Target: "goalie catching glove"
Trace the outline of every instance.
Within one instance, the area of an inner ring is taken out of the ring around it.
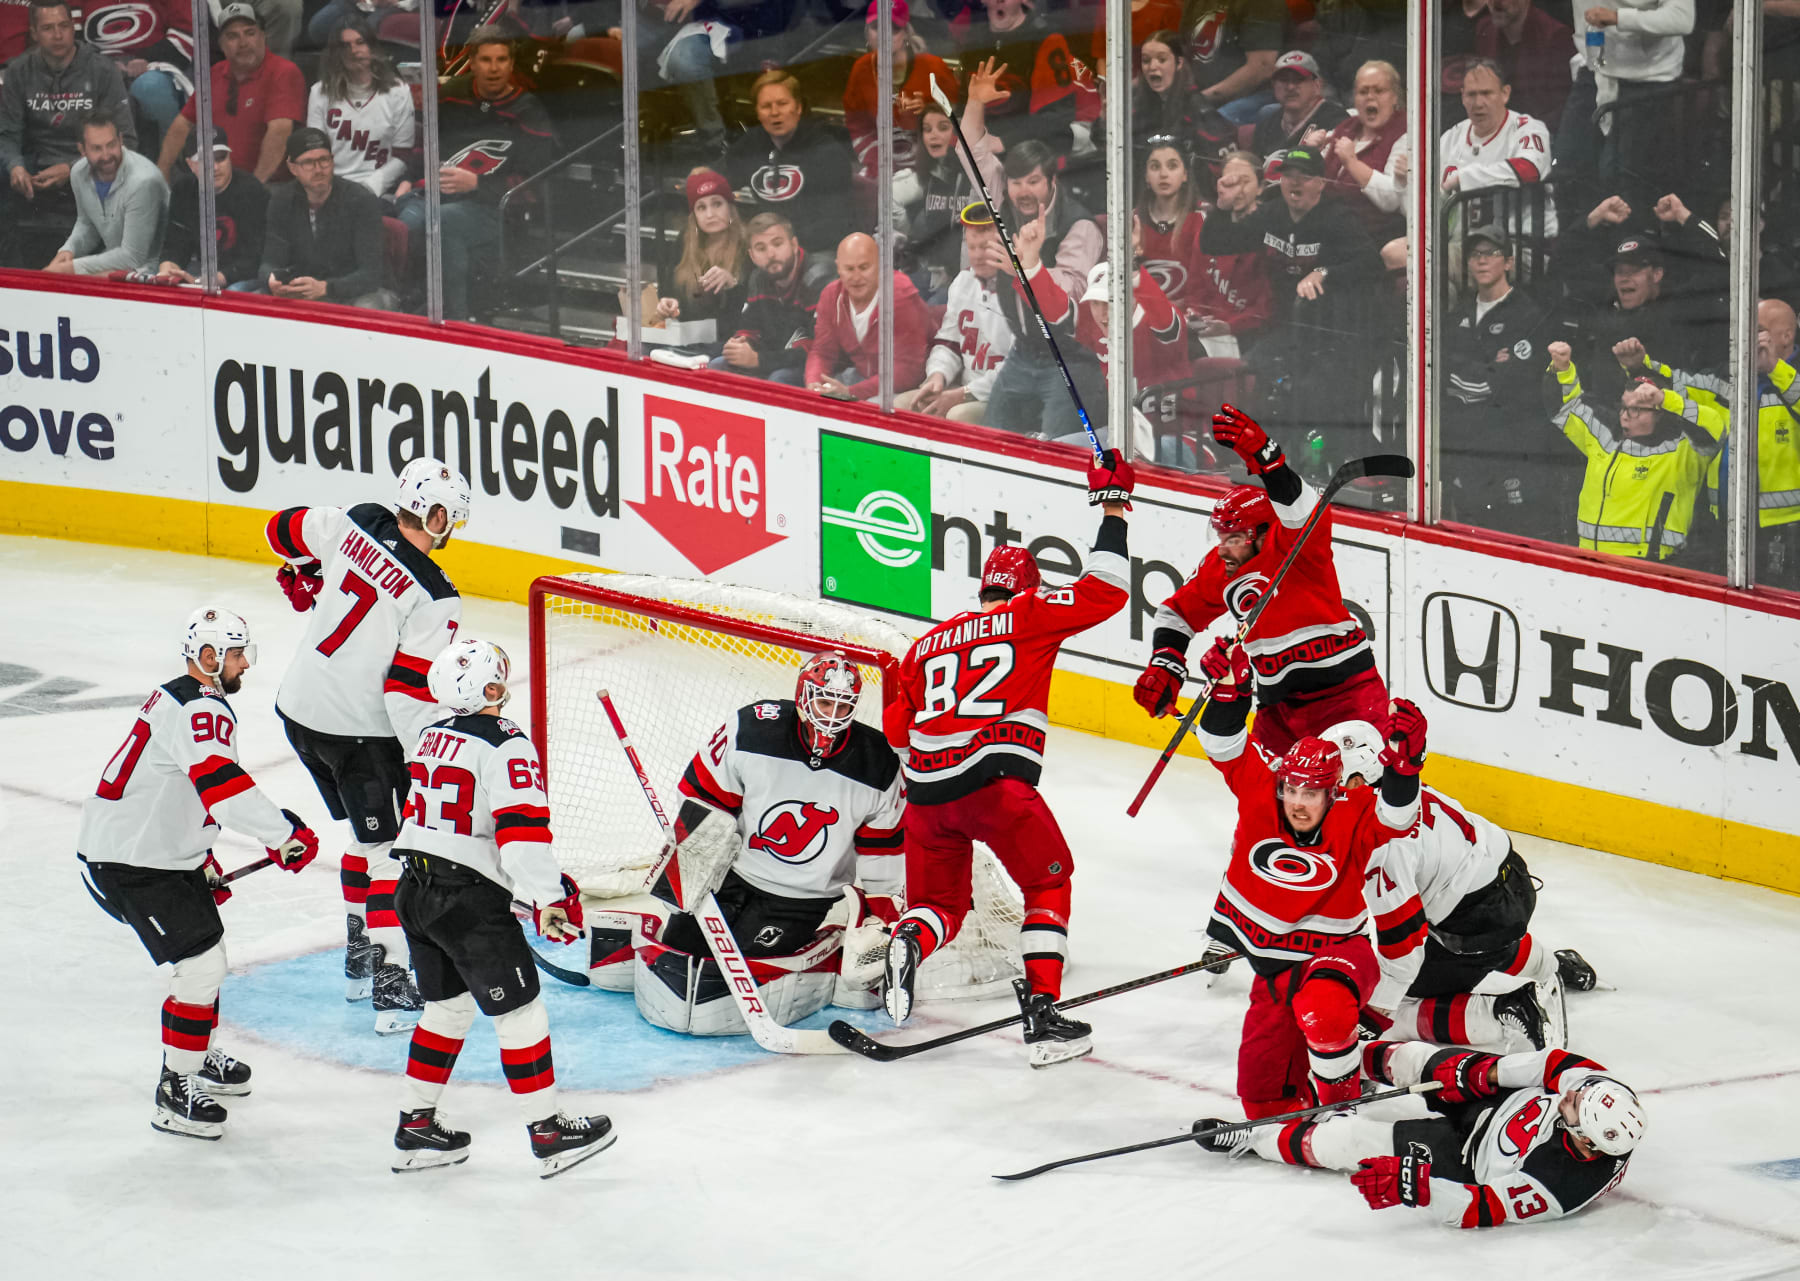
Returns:
[[[689,914],[697,911],[706,896],[717,891],[740,852],[738,825],[733,817],[693,800],[684,800],[675,825],[677,845],[661,876],[649,892]]]
[[[550,904],[533,908],[534,924],[541,938],[568,945],[580,937],[584,926],[584,915],[578,886],[566,873],[560,878],[564,897]]]

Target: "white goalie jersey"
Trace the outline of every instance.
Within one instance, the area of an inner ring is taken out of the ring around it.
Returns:
[[[731,869],[755,888],[787,898],[816,899],[835,897],[854,880],[868,897],[903,903],[905,878],[901,826],[905,803],[899,760],[879,731],[858,721],[846,731],[850,740],[815,766],[799,735],[799,715],[792,699],[750,704],[719,729],[692,759],[679,785],[683,796],[737,818],[742,848]]]
[[[276,695],[276,708],[285,718],[316,732],[347,737],[394,737],[409,752],[423,727],[445,715],[426,688],[430,661],[457,637],[461,601],[453,584],[429,557],[402,538],[394,511],[373,502],[350,508],[292,508],[276,513],[267,526],[268,544],[292,565],[320,561],[323,584],[299,648]]]
[[[554,854],[549,811],[540,758],[529,736],[512,720],[491,715],[460,715],[429,725],[418,737],[407,761],[412,781],[395,845],[395,858],[415,853],[434,855],[479,873],[520,899],[542,908],[564,897],[561,869]]]
[[[139,711],[138,719],[103,771],[94,795],[83,803],[76,849],[86,860],[176,871],[197,870],[217,838],[221,823],[274,849],[291,835],[295,826],[259,789],[239,763],[236,719],[226,699],[212,686],[186,674],[156,689]]]

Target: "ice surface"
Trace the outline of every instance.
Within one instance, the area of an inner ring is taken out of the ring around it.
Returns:
[[[1372,1214],[1342,1176],[1215,1159],[1183,1145],[1002,1186],[990,1174],[1185,1129],[1199,1115],[1235,1115],[1233,1054],[1247,986],[1241,967],[1208,992],[1188,978],[1093,1006],[1095,1056],[1033,1073],[1014,1038],[999,1034],[899,1063],[768,1057],[744,1041],[688,1042],[632,1022],[628,997],[557,987],[549,996],[566,1106],[610,1113],[622,1136],[615,1149],[548,1184],[535,1179],[519,1116],[499,1080],[491,1035],[479,1022],[444,1101],[446,1116],[476,1136],[468,1165],[401,1178],[386,1169],[406,1038],[377,1039],[340,995],[341,900],[328,856],[296,878],[271,870],[243,880],[225,911],[231,960],[219,1044],[254,1063],[255,1094],[232,1101],[227,1138],[214,1145],[158,1135],[149,1126],[165,975],[82,892],[72,853],[78,808],[151,687],[179,673],[178,631],[189,610],[210,598],[240,610],[255,627],[264,662],[237,697],[246,765],[270,794],[340,841],[282,735],[271,697],[301,629],[265,566],[5,537],[0,557],[0,945],[7,990],[0,1117],[0,1270],[10,1277],[389,1279],[534,1276],[628,1278],[1142,1278],[1267,1275],[1393,1278],[1741,1278],[1800,1275],[1800,1035],[1790,997],[1800,945],[1800,899],[1526,838],[1518,844],[1544,883],[1535,932],[1548,945],[1579,947],[1614,990],[1571,997],[1572,1042],[1645,1093],[1650,1134],[1621,1189],[1589,1213],[1555,1224],[1458,1234],[1401,1208]],[[1044,788],[1079,858],[1068,991],[1078,993],[1196,958],[1232,823],[1223,790],[1203,761],[1177,760],[1138,820],[1122,816],[1152,754],[1082,734],[1054,731]],[[466,626],[527,660],[523,608],[470,600]],[[935,1007],[916,1033],[999,1016],[1001,1002]],[[227,868],[259,851],[233,836],[219,850]]]

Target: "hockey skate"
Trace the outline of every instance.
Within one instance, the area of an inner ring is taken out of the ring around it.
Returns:
[[[1504,1027],[1525,1039],[1532,1051],[1546,1048],[1546,1028],[1548,1020],[1540,1003],[1536,984],[1528,983],[1523,986],[1495,998],[1493,1008],[1494,1015]]]
[[[916,921],[903,920],[896,926],[888,943],[881,988],[882,1003],[894,1025],[903,1024],[911,1014],[916,978],[920,963],[919,926]]]
[[[1049,993],[1031,993],[1023,979],[1014,979],[1014,985],[1023,1015],[1023,1036],[1032,1068],[1040,1068],[1079,1058],[1091,1053],[1091,1025],[1068,1018],[1059,1011]]]
[[[1555,950],[1558,975],[1564,990],[1584,992],[1593,990],[1597,984],[1597,974],[1591,965],[1574,949]]]
[[[241,1096],[251,1094],[251,1070],[248,1065],[216,1048],[211,1048],[207,1052],[199,1078],[206,1090],[213,1095]]]
[[[423,1001],[407,968],[385,963],[385,948],[380,945],[372,945],[373,961],[373,987],[372,1000],[375,1013],[374,1031],[379,1035],[391,1035],[411,1031],[418,1023],[423,1011]]]
[[[346,914],[347,936],[344,969],[346,981],[345,1000],[354,1003],[369,999],[371,995],[375,946],[368,937],[364,919],[354,914]]]
[[[1216,940],[1209,940],[1202,957],[1203,966],[1213,962],[1233,951],[1230,947]],[[1230,967],[1231,961],[1215,967],[1201,970],[1203,988],[1211,989]]]
[[[1244,1156],[1252,1151],[1253,1131],[1245,1127],[1217,1133],[1202,1133],[1217,1127],[1235,1124],[1222,1118],[1203,1118],[1194,1122],[1192,1128],[1195,1133],[1194,1142],[1206,1151],[1236,1159]]]
[[[155,1095],[156,1112],[152,1122],[153,1128],[166,1133],[212,1141],[222,1138],[228,1113],[211,1097],[201,1076],[197,1074],[185,1075],[177,1073],[164,1066]]]
[[[548,1179],[612,1146],[617,1137],[607,1116],[568,1116],[560,1112],[528,1126],[532,1150],[540,1165],[540,1178]]]
[[[393,1143],[398,1153],[391,1167],[394,1172],[402,1173],[463,1163],[468,1159],[471,1137],[468,1133],[448,1128],[439,1121],[434,1107],[401,1113]]]
[[[1546,981],[1536,985],[1536,1000],[1545,1017],[1545,1048],[1566,1048],[1568,1040],[1566,1000],[1562,981],[1555,976]]]

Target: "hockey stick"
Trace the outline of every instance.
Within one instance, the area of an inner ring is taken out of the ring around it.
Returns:
[[[243,866],[221,876],[215,881],[210,883],[212,889],[232,883],[265,867],[277,865],[279,861],[272,856],[265,856],[262,860]]]
[[[754,1041],[763,1049],[776,1053],[799,1054],[837,1054],[846,1052],[824,1032],[789,1028],[777,1023],[762,1004],[757,984],[714,895],[708,892],[694,914],[715,961]],[[673,828],[607,691],[601,690],[597,695],[632,766],[640,786],[671,849],[676,844]]]
[[[534,963],[541,971],[569,985],[580,987],[591,987],[591,980],[587,974],[561,967],[550,961],[528,944]],[[530,904],[514,899],[512,903],[513,915],[522,923],[533,921],[535,913]]]
[[[1080,1163],[1197,1140],[1208,1136],[1298,1120],[1321,1113],[1404,1096],[1431,1092],[1440,1088],[1440,1082],[1427,1081],[1366,1096],[1352,1103],[1324,1104],[1310,1108],[1248,1121],[1212,1126],[1204,1129],[1194,1128],[1177,1135],[1054,1161],[1020,1172],[991,1176],[1004,1181],[1021,1181],[1058,1168]]]
[[[839,1045],[868,1059],[884,1062],[900,1059],[1016,1025],[1022,1022],[1023,1014],[1011,1016],[927,1040],[903,1045],[883,1043],[841,1020],[833,1021],[826,1033]],[[1208,961],[1193,962],[1056,1003],[1058,1010],[1068,1010],[1112,996],[1152,985],[1204,969],[1223,971],[1223,967],[1240,958],[1242,953],[1233,951]]]
[[[1415,473],[1411,460],[1401,455],[1375,455],[1346,461],[1330,478],[1273,579],[1237,631],[1237,641],[1242,643],[1274,596],[1307,540],[1320,521],[1332,498],[1354,480],[1370,476],[1409,478]],[[1210,698],[1212,688],[1210,683],[1193,701],[1149,775],[1126,811],[1129,817],[1136,817],[1146,799]]]
[[[971,176],[983,199],[1012,265],[1015,279],[1024,293],[1040,331],[1058,367],[1077,414],[1097,460],[1103,456],[1103,449],[1060,350],[1019,259],[1011,236],[1002,220],[999,209],[988,189],[971,147],[966,138],[953,105],[933,74],[927,77],[932,97],[951,123],[956,138],[967,161]],[[1123,286],[1117,286],[1118,292],[1123,295]]]

